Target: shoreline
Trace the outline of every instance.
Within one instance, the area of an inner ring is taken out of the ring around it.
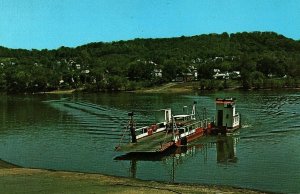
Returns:
[[[195,89],[194,85],[192,85],[196,83],[192,82],[171,82],[160,86],[156,86],[148,88],[144,88],[136,90],[128,91],[124,90],[114,91],[106,91],[92,92],[86,91],[82,88],[78,89],[56,90],[45,92],[39,92],[39,94],[72,94],[77,92],[90,93],[95,93],[116,92],[137,93],[179,93],[200,92],[205,92],[224,91],[233,91],[237,90],[244,91],[269,91],[290,90],[300,90],[300,87],[296,87],[290,88],[286,87],[282,88],[262,88],[256,89],[258,88],[243,89],[242,86],[236,86],[220,89],[205,89],[203,90],[199,89]]]
[[[23,168],[4,161],[0,160],[0,186],[5,193],[13,193],[23,191],[20,193],[98,193],[246,193],[250,194],[267,193],[262,191],[239,188],[228,186],[205,185],[195,184],[170,183],[166,182],[141,180],[133,178],[122,177],[92,173],[71,172],[28,168]]]

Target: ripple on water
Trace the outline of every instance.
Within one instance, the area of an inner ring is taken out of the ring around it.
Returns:
[[[286,193],[295,193],[300,190],[299,184],[300,170],[295,167],[300,161],[298,149],[300,145],[300,112],[299,108],[300,98],[298,92],[274,92],[256,91],[249,92],[230,91],[197,95],[149,94],[128,94],[124,93],[110,94],[73,96],[59,100],[52,100],[41,103],[36,95],[27,100],[16,98],[6,98],[10,102],[5,105],[0,114],[4,121],[1,130],[0,153],[1,157],[17,164],[25,166],[89,172],[98,172],[107,174],[136,177],[144,179],[196,183],[221,184]],[[203,138],[170,156],[164,156],[160,159],[119,161],[112,159],[122,154],[114,151],[114,148],[119,142],[124,129],[128,125],[127,111],[136,110],[136,119],[138,126],[149,125],[153,120],[153,116],[142,110],[152,110],[170,107],[176,113],[181,113],[183,105],[188,105],[196,101],[200,115],[205,106],[209,116],[214,116],[214,98],[228,96],[237,98],[237,110],[242,116],[242,128],[232,137],[224,137],[220,136]]]

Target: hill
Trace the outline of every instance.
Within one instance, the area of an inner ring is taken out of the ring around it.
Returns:
[[[104,42],[92,43],[73,48],[61,47],[55,50],[39,50],[11,49],[0,46],[0,90],[10,92],[32,92],[49,91],[59,89],[70,89],[83,88],[94,91],[113,90],[133,90],[145,87],[154,86],[174,80],[180,81],[201,80],[206,79],[203,83],[213,79],[213,75],[234,72],[239,72],[241,77],[234,77],[239,80],[244,88],[273,86],[274,78],[285,78],[279,87],[295,87],[300,74],[300,42],[285,37],[273,32],[244,32],[232,34],[225,33],[219,34],[207,34],[189,37],[185,37],[153,39],[138,39],[105,43]],[[202,88],[209,88],[205,84]]]

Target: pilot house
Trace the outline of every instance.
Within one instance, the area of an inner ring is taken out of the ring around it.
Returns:
[[[215,125],[220,129],[226,129],[226,132],[231,132],[235,130],[236,129],[240,128],[240,116],[237,112],[236,114],[235,105],[235,99],[231,98],[227,98],[221,99],[223,98],[217,98],[216,101],[216,106]]]

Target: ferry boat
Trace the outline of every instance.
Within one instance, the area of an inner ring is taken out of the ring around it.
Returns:
[[[192,110],[190,114],[184,114],[172,115],[171,109],[163,109],[164,117],[164,121],[153,125],[152,125],[135,129],[135,123],[133,118],[134,114],[133,112],[129,113],[130,119],[128,127],[130,132],[130,143],[122,146],[117,146],[115,150],[121,150],[130,153],[160,153],[175,147],[186,146],[190,142],[202,136],[212,134],[222,134],[232,132],[239,128],[240,128],[240,115],[235,112],[235,99],[231,98],[216,98],[216,115],[213,121],[206,119],[200,120],[196,118],[196,102],[192,105]]]
[[[173,147],[177,147],[185,145],[189,142],[195,139],[204,135],[207,128],[211,126],[208,119],[202,120],[201,121],[196,119],[196,103],[193,103],[191,114],[186,114],[172,115],[171,109],[164,109],[164,121],[156,124],[136,129],[134,119],[133,120],[134,113],[129,113],[130,119],[129,123],[130,139],[130,143],[125,145],[116,147],[117,150],[122,150],[128,152],[133,152],[137,153],[146,152],[163,152]]]

